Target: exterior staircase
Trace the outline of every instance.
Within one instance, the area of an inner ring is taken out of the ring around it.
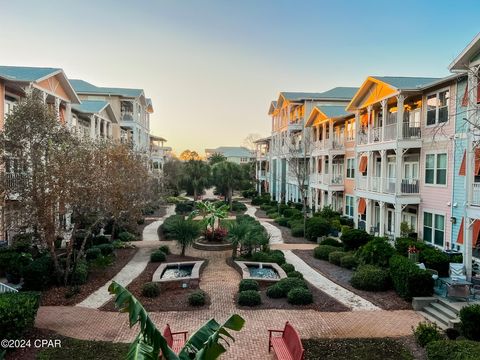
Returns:
[[[449,328],[455,328],[459,326],[460,322],[458,315],[459,315],[459,311],[447,301],[442,299],[436,298],[428,304],[429,305],[424,306],[422,310],[418,312],[428,320],[437,324],[440,328],[444,329]]]
[[[16,288],[1,282],[0,283],[0,293],[14,292],[18,292],[18,290]]]

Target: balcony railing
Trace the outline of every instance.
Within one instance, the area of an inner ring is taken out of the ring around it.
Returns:
[[[387,125],[386,124],[384,131],[385,141],[395,140],[397,137],[397,127],[395,123]]]
[[[5,184],[7,189],[11,191],[17,191],[22,187],[26,185],[27,178],[25,174],[13,173],[5,173]]]
[[[397,123],[392,123],[385,125],[383,131],[381,126],[375,127],[370,128],[370,133],[366,127],[361,130],[357,133],[357,143],[361,145],[364,144],[371,144],[385,141],[389,141],[405,139],[417,139],[421,137],[420,127],[411,126],[413,125],[408,122],[404,122],[402,125],[402,133],[398,135],[397,128]]]
[[[330,175],[330,174],[311,173],[310,176],[310,184],[314,184],[335,185],[342,185],[344,184],[343,179],[343,175],[339,174]]]
[[[411,124],[407,122],[403,124],[403,138],[406,139],[411,139],[420,138],[421,136],[421,134],[420,127],[414,127],[410,125]]]
[[[363,176],[358,178],[358,183],[357,187],[359,190],[370,191],[379,193],[394,194],[396,193],[396,178],[385,178],[373,176],[369,177],[367,181],[367,176]],[[418,179],[410,178],[408,179],[402,179],[400,184],[400,188],[398,194],[419,194],[419,183]],[[480,204],[480,186],[479,188],[479,206]]]
[[[472,199],[471,204],[475,206],[480,206],[480,183],[473,183]]]

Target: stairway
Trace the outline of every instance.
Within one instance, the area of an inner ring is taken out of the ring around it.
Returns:
[[[449,302],[442,299],[437,298],[428,305],[418,312],[428,320],[437,324],[440,328],[444,329],[448,328],[457,327],[460,321],[458,317],[459,311],[452,306]]]

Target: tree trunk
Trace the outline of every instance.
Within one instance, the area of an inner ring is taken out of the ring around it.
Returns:
[[[193,189],[194,201],[197,201],[197,190],[195,186]]]
[[[186,246],[184,245],[182,245],[181,256],[185,256]]]
[[[229,188],[228,190],[229,198],[229,204],[230,210],[232,210],[233,200],[233,188]]]

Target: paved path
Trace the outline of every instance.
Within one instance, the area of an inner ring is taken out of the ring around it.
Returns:
[[[166,214],[158,220],[151,223],[144,228],[142,236],[142,241],[135,242],[135,244],[139,249],[131,260],[109,281],[77,305],[76,306],[96,309],[100,307],[111,299],[111,296],[108,291],[108,287],[112,281],[115,281],[123,286],[127,286],[134,279],[141,274],[146,267],[150,259],[150,255],[153,249],[159,247],[159,239],[157,231],[158,227],[162,224],[165,218],[173,214],[175,207],[172,205],[166,208]]]
[[[244,204],[247,206],[247,210],[245,214],[253,217],[259,221],[261,225],[265,228],[270,236],[270,244],[279,244],[283,243],[283,238],[281,232],[281,230],[272,224],[266,221],[264,220],[266,219],[259,218],[255,216],[255,212],[257,211],[257,208],[247,203]]]

